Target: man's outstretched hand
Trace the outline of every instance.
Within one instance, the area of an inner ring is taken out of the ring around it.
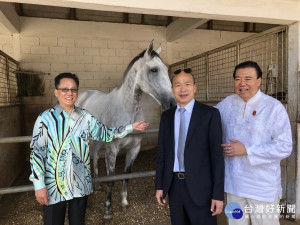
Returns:
[[[132,124],[133,130],[143,131],[147,129],[149,125],[149,123],[145,123],[145,122],[143,119],[142,121],[136,122],[135,122]]]

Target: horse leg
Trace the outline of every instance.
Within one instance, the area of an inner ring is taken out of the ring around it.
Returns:
[[[102,143],[102,142],[97,141],[93,141],[93,163],[94,173],[94,177],[97,178],[99,177],[98,165],[98,161],[100,157],[100,151]],[[100,190],[101,186],[100,183],[95,183],[95,190]]]
[[[105,158],[107,173],[108,177],[110,175],[114,175],[115,173],[115,168],[116,158],[118,151],[117,147],[115,145],[111,144],[110,144],[106,146],[106,151]],[[112,218],[111,205],[112,189],[114,185],[115,182],[112,181],[107,183],[107,196],[105,204],[105,210],[104,219],[108,220]]]
[[[126,161],[124,173],[131,173],[132,166],[140,150],[141,142],[140,140],[139,143],[129,150],[127,152],[126,157]],[[123,207],[128,206],[127,195],[127,191],[128,181],[130,180],[126,179],[124,181],[123,179],[123,184],[121,192],[122,204]]]

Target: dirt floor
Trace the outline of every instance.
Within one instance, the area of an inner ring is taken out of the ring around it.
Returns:
[[[113,191],[113,219],[109,222],[103,220],[105,195],[106,187],[104,183],[100,191],[94,191],[89,198],[86,217],[86,225],[93,225],[107,224],[114,225],[138,225],[142,224],[149,225],[170,225],[169,211],[168,206],[164,207],[158,206],[155,199],[154,182],[154,177],[149,177],[130,180],[128,190],[128,197],[129,207],[125,208],[121,207],[121,200],[120,193],[122,185],[122,182],[116,182]],[[10,194],[3,197],[0,201],[0,225],[37,225],[42,224],[42,215],[41,206],[35,201],[34,192],[27,192],[25,193]],[[155,169],[155,149],[152,150],[141,152],[138,157],[133,167],[133,172],[146,171]],[[13,186],[16,186],[30,184],[28,180],[29,172],[29,167],[28,165]],[[123,173],[124,163],[124,156],[120,156],[117,160],[116,174],[120,174]],[[224,213],[218,217],[218,225],[227,225],[226,218]],[[105,176],[105,169],[104,160],[101,160],[99,168],[102,176]],[[285,220],[281,220],[280,225],[295,225],[297,223]],[[67,218],[65,224],[68,224]]]

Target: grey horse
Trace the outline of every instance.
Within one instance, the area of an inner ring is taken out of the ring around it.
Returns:
[[[161,106],[164,111],[177,103],[171,91],[171,83],[168,74],[168,69],[159,56],[161,48],[160,45],[156,51],[153,50],[153,40],[149,47],[133,59],[129,64],[124,74],[123,80],[119,86],[113,89],[109,94],[98,90],[89,90],[82,93],[78,96],[77,106],[87,109],[91,113],[104,124],[109,127],[113,127],[130,124],[135,121],[139,121],[143,119],[143,115],[141,107],[141,103],[142,93],[145,92],[154,98]],[[124,148],[126,151],[125,173],[130,173],[132,165],[140,150],[142,135],[130,135],[122,139],[116,139],[109,143],[105,143],[106,147],[105,158],[107,175],[111,175],[115,174],[115,167],[116,157],[120,149]],[[107,199],[105,203],[105,210],[104,219],[111,219],[111,196],[114,183],[110,182],[107,189]],[[94,142],[93,151],[94,176],[98,178],[98,161],[101,142]],[[124,180],[121,194],[123,206],[127,206],[127,188],[128,180]]]

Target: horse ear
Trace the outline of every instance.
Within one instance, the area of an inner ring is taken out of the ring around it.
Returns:
[[[150,55],[153,50],[153,48],[154,38],[150,43],[150,44],[147,50],[147,54]]]
[[[159,44],[159,45],[155,51],[157,54],[160,54],[162,47],[161,49],[161,44]]]

